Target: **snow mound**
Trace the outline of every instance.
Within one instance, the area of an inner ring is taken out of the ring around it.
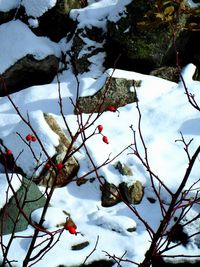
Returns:
[[[31,16],[35,18],[42,16],[43,14],[53,7],[54,7],[57,1],[58,0],[22,0],[22,5],[25,7],[26,13],[29,16]]]
[[[128,231],[126,230],[132,231],[136,229],[136,222],[132,219],[126,216],[109,214],[109,213],[102,211],[98,211],[88,215],[89,222],[93,224],[95,224],[109,230],[114,231],[119,233],[128,234]]]
[[[1,60],[0,69],[0,73],[2,73],[20,59],[24,57],[29,54],[33,55],[36,60],[40,60],[43,59],[49,55],[54,55],[59,56],[59,50],[56,46],[54,42],[50,41],[47,37],[38,37],[34,35],[27,25],[18,20],[14,21],[11,21],[0,26],[0,37],[1,41],[0,46],[0,56]]]

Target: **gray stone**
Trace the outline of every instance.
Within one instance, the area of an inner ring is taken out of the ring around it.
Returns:
[[[101,188],[102,193],[101,200],[101,205],[104,207],[111,207],[115,205],[121,201],[120,193],[118,187],[117,187],[113,184],[112,184],[105,182],[103,186]]]
[[[87,241],[80,243],[72,246],[71,249],[72,250],[81,250],[88,246],[89,244],[89,242]]]
[[[102,89],[101,89],[95,94],[91,96],[83,97],[79,97],[78,101],[77,102],[77,107],[74,112],[77,113],[85,113],[102,112],[106,110],[109,105],[113,106],[117,108],[136,101],[136,98],[135,93],[130,91],[131,86],[132,86],[134,81],[121,78],[116,78],[110,77],[106,80],[105,84]]]
[[[144,193],[144,188],[141,182],[139,181],[137,181],[130,185],[129,185],[126,183],[121,183],[119,187],[122,194],[129,203],[134,204],[139,204],[142,200]]]
[[[21,188],[16,192],[16,196],[19,202],[20,207],[28,217],[29,217],[32,212],[37,209],[43,207],[46,201],[46,199],[40,191],[35,183],[25,178],[23,178]],[[22,231],[26,229],[28,225],[28,222],[24,217],[17,206],[14,196],[12,196],[8,204],[4,206],[2,210],[0,212],[0,222],[2,229],[2,233],[5,234],[9,234],[13,232],[17,232]]]
[[[0,81],[0,96],[4,96],[4,95],[12,93],[34,85],[38,85],[50,83],[53,79],[57,73],[58,69],[58,59],[54,55],[50,55],[45,58],[41,60],[36,60],[32,55],[28,55],[18,61],[12,66],[3,73],[2,76],[4,82]],[[4,84],[5,82],[7,93],[5,90]]]
[[[178,71],[177,67],[173,67],[166,66],[162,67],[161,67],[154,70],[150,72],[150,76],[151,75],[162,78],[163,79],[164,79],[178,83],[180,79],[179,75],[179,71]]]
[[[115,170],[116,169],[118,170],[120,174],[127,176],[133,176],[132,170],[127,165],[123,163],[123,165],[119,160],[115,166]]]

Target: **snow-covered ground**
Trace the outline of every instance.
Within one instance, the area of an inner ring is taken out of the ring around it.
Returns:
[[[120,257],[126,252],[124,258],[137,262],[141,262],[150,243],[150,237],[142,223],[123,202],[109,208],[101,207],[101,193],[98,181],[77,186],[74,182],[63,188],[55,189],[51,202],[51,206],[48,210],[44,226],[50,231],[58,230],[65,219],[64,211],[68,211],[76,224],[79,234],[71,235],[68,231],[64,231],[59,241],[35,266],[40,267],[45,266],[54,267],[62,264],[68,266],[82,264],[98,242],[96,249],[88,259],[87,263],[101,259],[108,259],[105,252]],[[89,95],[97,91],[105,78],[113,72],[113,77],[126,78],[132,80],[141,80],[141,86],[137,88],[140,109],[142,114],[141,127],[145,143],[148,149],[149,163],[153,171],[173,193],[177,189],[182,180],[188,165],[188,159],[182,142],[176,141],[181,139],[181,132],[187,142],[193,139],[189,147],[191,156],[199,145],[200,137],[200,113],[189,104],[181,81],[177,84],[160,78],[122,70],[97,70],[102,72],[102,76],[95,79],[93,71],[79,75],[81,95]],[[108,157],[112,158],[125,148],[134,142],[133,135],[130,126],[136,131],[139,152],[144,156],[144,151],[138,135],[138,113],[135,102],[118,109],[119,112],[104,112],[100,118],[85,132],[88,137],[99,124],[103,125],[103,134],[109,139],[109,144],[103,143],[101,135],[97,134],[88,139],[86,144],[96,166],[101,165]],[[51,113],[65,131],[65,126],[61,116],[58,101],[58,86],[56,79],[50,84],[30,87],[10,96],[24,117],[29,119],[34,129],[42,141],[49,155],[53,155],[58,141],[56,136],[44,121],[43,112]],[[130,148],[109,164],[99,169],[98,174],[105,177],[107,181],[116,185],[124,181],[129,182],[139,180],[145,185],[145,194],[141,203],[137,206],[137,210],[144,219],[156,231],[162,217],[158,201],[153,204],[148,201],[147,197],[154,197],[151,187],[148,174],[139,161],[133,154]],[[6,58],[0,61],[0,70],[6,70],[5,64],[13,65],[20,56],[31,52],[37,56],[51,54],[57,54],[63,47],[63,40],[57,45],[45,38],[33,36],[22,22],[13,21],[0,26],[0,34],[6,34],[0,45],[0,51]],[[22,152],[17,163],[31,176],[35,162],[30,150],[18,135],[24,137],[31,131],[19,117],[7,97],[0,97],[0,137],[7,148],[11,150],[15,158]],[[73,113],[74,108],[69,98],[75,100],[77,87],[76,80],[70,68],[59,76],[63,104],[63,112],[73,134],[78,130],[77,118]],[[91,5],[79,12],[73,11],[72,16],[76,16],[82,23],[86,23],[83,18],[88,18],[87,23],[92,23],[96,18],[97,11],[100,11],[97,23],[104,23],[104,19],[108,15],[106,6],[117,6],[121,12],[120,1],[110,0],[102,0],[100,1],[90,1]],[[18,237],[14,239],[8,255],[8,259],[16,261],[13,266],[21,266],[31,239],[26,237],[33,235],[33,229],[30,225],[25,231],[17,233]],[[196,67],[190,63],[182,72],[184,80],[189,91],[194,94],[196,101],[200,104],[200,82],[191,79]],[[199,251],[197,240],[194,236],[186,248],[182,246],[168,252],[173,254],[198,255]],[[77,155],[81,167],[78,174],[78,178],[88,172],[93,167],[82,149],[82,157]],[[113,166],[118,160],[128,165],[133,173],[133,177],[122,176]],[[199,179],[199,160],[197,160],[185,188],[187,189]],[[1,207],[5,202],[4,198],[7,187],[5,176],[1,167],[0,182],[0,189]],[[18,38],[15,51],[11,49],[15,28],[19,29],[18,36],[22,32],[26,35],[24,47]],[[70,250],[72,246],[86,241],[90,242],[88,246],[81,250]],[[190,219],[200,212],[197,204],[188,215]],[[33,142],[32,147],[37,156],[41,151],[38,142]],[[41,209],[37,209],[32,216],[33,221],[39,221]],[[163,191],[161,197],[167,205],[170,199],[168,195]],[[16,189],[19,185],[18,180],[15,176],[12,181]],[[9,241],[10,235],[5,235],[2,239],[4,244]],[[123,267],[133,266],[133,264],[126,262],[120,262]],[[6,1],[16,7],[17,1]],[[0,1],[0,9],[4,7],[5,1]],[[89,115],[83,114],[83,121],[87,120]],[[195,224],[187,231],[195,231]],[[2,53],[5,48],[13,53]],[[129,228],[136,228],[133,232],[126,231]],[[55,1],[46,1],[53,6]],[[81,144],[81,138],[78,138],[77,144]],[[86,178],[96,177],[94,173]],[[199,189],[199,181],[194,187]],[[39,237],[37,243],[41,242],[43,238]],[[45,189],[40,186],[41,192]],[[113,16],[117,14],[115,9]],[[197,219],[196,225],[200,225]],[[99,55],[98,61],[102,60]],[[131,1],[123,1],[127,3]]]

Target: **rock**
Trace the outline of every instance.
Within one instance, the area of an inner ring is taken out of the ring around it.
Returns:
[[[22,6],[21,11],[21,13],[24,13],[23,18],[24,16],[25,23],[28,24],[34,33],[39,36],[47,36],[52,40],[56,42],[60,41],[62,38],[66,37],[67,33],[68,33],[73,30],[75,23],[71,20],[69,16],[69,12],[73,9],[81,8],[81,3],[80,1],[68,0],[57,0],[56,4],[37,17],[28,13]],[[37,21],[36,26],[31,24],[30,22],[33,18]]]
[[[8,11],[3,12],[5,11],[0,11],[0,25],[9,21],[13,19],[15,15],[16,11],[16,9],[12,9]]]
[[[50,186],[55,185],[53,186],[59,187],[63,186],[69,183],[69,182],[77,173],[79,168],[79,164],[73,156],[71,156],[65,163],[63,169],[59,170],[59,172],[57,172],[51,167],[47,169],[44,167],[42,172],[37,181],[39,181],[39,184],[45,186]],[[52,158],[52,162],[55,164],[61,163],[63,160],[66,154],[67,150],[71,143],[65,134],[56,121],[53,116],[50,115],[45,113],[44,117],[46,121],[50,127],[59,137],[59,144],[56,148],[56,153]],[[56,179],[56,182],[53,181]]]
[[[121,78],[115,78],[111,77],[106,80],[105,84],[102,89],[101,89],[95,94],[91,96],[83,97],[79,97],[77,103],[77,107],[75,111],[74,110],[75,114],[78,113],[85,113],[102,112],[108,109],[106,108],[111,105],[117,108],[136,101],[136,98],[135,93],[130,91],[131,86],[132,86],[134,81]]]
[[[110,43],[108,46],[107,54],[115,53],[114,58],[121,53],[121,58],[126,57],[129,61],[129,65],[132,65],[132,70],[147,73],[153,69],[168,65],[175,65],[176,62],[174,50],[173,35],[171,24],[179,26],[176,29],[176,47],[179,52],[179,58],[180,64],[185,64],[189,63],[187,54],[194,55],[197,47],[193,50],[193,47],[198,46],[194,43],[190,42],[191,35],[191,30],[188,26],[188,22],[192,19],[190,17],[194,18],[198,17],[198,10],[195,14],[194,8],[188,7],[187,0],[183,4],[182,9],[179,9],[179,15],[176,17],[176,11],[178,7],[175,2],[173,3],[169,1],[169,3],[164,5],[164,2],[160,2],[160,14],[157,9],[156,4],[151,1],[140,0],[136,0],[127,5],[127,11],[123,13],[118,21],[108,21],[108,39]],[[196,36],[196,41],[199,34],[197,30],[192,33]],[[192,46],[188,46],[189,42]],[[125,60],[124,64],[128,64]],[[125,65],[123,69],[127,69]]]
[[[140,181],[137,181],[130,185],[129,185],[126,183],[121,183],[119,187],[120,189],[120,191],[127,201],[131,204],[139,204],[142,200],[144,194],[144,190],[143,186]]]
[[[165,67],[161,67],[154,70],[149,73],[151,75],[162,78],[163,79],[164,79],[178,83],[180,79],[178,69],[175,67],[163,66]]]
[[[93,27],[89,28],[85,26],[85,28],[78,28],[75,32],[73,39],[71,51],[72,61],[74,69],[74,70],[77,74],[79,73],[83,73],[89,71],[93,63],[98,64],[95,62],[93,62],[92,57],[93,57],[99,53],[102,53],[103,60],[104,62],[105,51],[104,53],[104,48],[103,44],[105,40],[105,35],[102,29],[97,27],[91,26]],[[99,66],[102,62],[98,62]]]
[[[81,250],[88,246],[89,244],[89,242],[87,241],[80,243],[72,246],[71,249],[72,250]]]
[[[127,165],[123,163],[123,165],[119,160],[115,166],[115,170],[116,169],[118,170],[120,174],[127,176],[131,176],[133,175],[132,171]]]
[[[7,90],[8,94],[19,91],[20,90],[29,87],[33,85],[38,85],[50,83],[53,79],[57,73],[58,69],[58,60],[55,55],[50,55],[45,58],[41,60],[36,60],[33,55],[27,55],[19,60],[2,74],[2,77],[6,85]],[[3,82],[0,79],[0,96],[4,96],[6,94]]]
[[[44,206],[46,200],[43,194],[41,193],[36,184],[31,181],[26,179],[27,178],[23,178],[21,188],[16,192],[16,196],[19,202],[20,206],[28,217],[29,217],[32,212],[33,211],[39,208]],[[9,234],[13,232],[17,232],[22,231],[26,229],[28,225],[27,221],[21,213],[19,213],[14,196],[12,196],[8,204],[4,206],[4,207],[0,212],[0,222],[3,222],[3,226],[2,233],[5,234]],[[26,201],[25,203],[23,202]]]
[[[104,207],[111,207],[115,205],[121,201],[119,189],[113,184],[112,184],[105,182],[103,186],[101,188],[102,193],[101,200],[101,205]]]

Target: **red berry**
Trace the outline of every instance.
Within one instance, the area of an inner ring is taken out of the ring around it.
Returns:
[[[12,152],[9,148],[6,152],[7,155],[12,155]]]
[[[36,142],[36,140],[37,140],[35,136],[31,136],[31,140],[32,142]]]
[[[59,170],[63,169],[64,165],[61,163],[57,163],[59,164],[56,164],[57,169]]]
[[[117,110],[116,107],[115,107],[111,105],[107,107],[107,110],[113,112],[115,112]]]
[[[68,229],[69,233],[74,234],[75,234],[76,236],[77,232],[75,227],[71,227]]]
[[[103,126],[102,125],[98,125],[97,127],[99,131],[99,133],[101,133],[103,129]]]
[[[104,141],[102,142],[106,142],[104,143],[109,144],[108,139],[106,136],[103,136],[102,140]]]
[[[27,142],[28,141],[31,141],[32,139],[31,133],[30,135],[29,133],[26,137]]]
[[[45,168],[48,169],[51,167],[50,163],[46,163]]]
[[[72,234],[77,234],[76,229],[77,228],[75,224],[70,224],[72,223],[68,222],[64,225],[64,228],[70,232]]]

